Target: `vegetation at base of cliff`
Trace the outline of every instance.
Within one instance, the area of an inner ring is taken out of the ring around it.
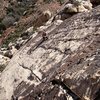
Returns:
[[[5,30],[6,28],[4,24],[0,22],[0,30]]]
[[[17,23],[18,22],[22,16],[26,16],[26,17],[36,12],[37,10],[37,8],[35,4],[37,1],[38,0],[32,0],[32,1],[30,0],[29,2],[27,1],[21,0],[23,1],[19,1],[20,3],[17,2],[17,3],[10,1],[9,0],[9,4],[7,8],[6,6],[6,16],[2,19],[1,19],[0,23],[0,27],[1,28],[5,27],[3,28],[8,28],[12,26],[15,28],[15,31],[10,34],[7,38],[7,39],[3,41],[2,47],[7,47],[10,42],[16,42],[17,38],[19,38],[24,31],[28,28],[32,26],[33,23],[29,22],[31,23],[28,23],[25,27],[24,24],[21,22],[22,23]],[[62,3],[66,0],[44,0],[45,3],[55,2],[56,1]],[[2,32],[0,28],[0,36],[1,34],[1,37],[3,32]],[[33,31],[34,33],[35,28]],[[16,26],[16,23],[18,24]],[[33,19],[34,21],[34,18]]]
[[[3,33],[3,30],[7,29],[6,28],[4,24],[0,22],[0,37]]]
[[[17,38],[19,38],[21,34],[21,31],[17,31],[10,33],[10,35],[8,37],[3,43],[2,47],[7,47],[10,42],[16,42]]]
[[[14,32],[10,33],[11,34],[7,37],[6,41],[5,39],[2,45],[2,47],[6,47],[7,48],[10,42],[15,43],[20,36],[21,38],[21,35],[24,31],[23,32],[23,28],[17,27],[17,28]],[[34,27],[33,32],[33,34],[36,29]]]

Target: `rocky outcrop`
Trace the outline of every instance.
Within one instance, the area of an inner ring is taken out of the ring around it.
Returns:
[[[66,6],[66,12],[82,12],[87,11],[92,9],[92,5],[90,1],[91,0],[68,0],[72,2],[70,4],[69,2]]]
[[[54,17],[54,19],[59,19],[64,20],[71,17],[73,15],[77,13],[86,12],[88,12],[92,10],[93,4],[89,1],[91,0],[68,0],[70,1],[66,1],[62,6],[61,9],[57,11],[57,13]]]
[[[65,100],[69,97],[71,98],[69,99],[80,100],[99,100],[100,94],[99,95],[100,89],[100,6],[98,6],[91,11],[89,12],[85,12],[77,14],[68,19],[67,19],[58,26],[57,25],[53,23],[44,30],[40,32],[35,32],[30,40],[15,54],[6,68],[2,73],[1,75],[0,84],[0,96],[1,100],[14,100],[18,99],[19,100],[40,100],[38,99],[45,100]]]

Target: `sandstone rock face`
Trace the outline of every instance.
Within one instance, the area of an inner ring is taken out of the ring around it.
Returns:
[[[69,95],[71,95],[70,99],[81,100],[99,100],[98,98],[100,90],[100,6],[99,6],[89,12],[86,12],[80,13],[68,19],[67,19],[58,26],[51,26],[47,28],[46,28],[45,32],[47,33],[47,39],[44,39],[45,35],[41,33],[42,34],[35,33],[31,39],[15,54],[6,68],[2,73],[0,79],[0,99],[3,100],[16,100],[16,99],[21,100],[65,100],[67,99]]]

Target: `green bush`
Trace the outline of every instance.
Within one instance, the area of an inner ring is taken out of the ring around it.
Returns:
[[[61,4],[65,3],[64,2],[64,0],[56,0]]]

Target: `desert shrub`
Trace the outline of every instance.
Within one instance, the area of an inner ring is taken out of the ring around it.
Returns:
[[[64,0],[56,0],[61,4],[65,3],[64,2]]]
[[[8,7],[6,11],[7,13],[8,14],[15,11],[13,9],[12,7]]]
[[[0,23],[0,36],[2,36],[3,32],[6,28],[4,24],[2,23]]]
[[[19,38],[21,34],[21,31],[17,31],[10,33],[10,35],[8,37],[3,43],[2,47],[8,47],[8,45],[10,42],[14,42],[12,43],[16,42],[17,38]]]
[[[3,30],[7,29],[6,28],[4,24],[2,23],[0,23],[0,31]]]
[[[9,27],[13,25],[15,21],[15,18],[11,16],[7,16],[2,20],[2,24],[6,27]]]

